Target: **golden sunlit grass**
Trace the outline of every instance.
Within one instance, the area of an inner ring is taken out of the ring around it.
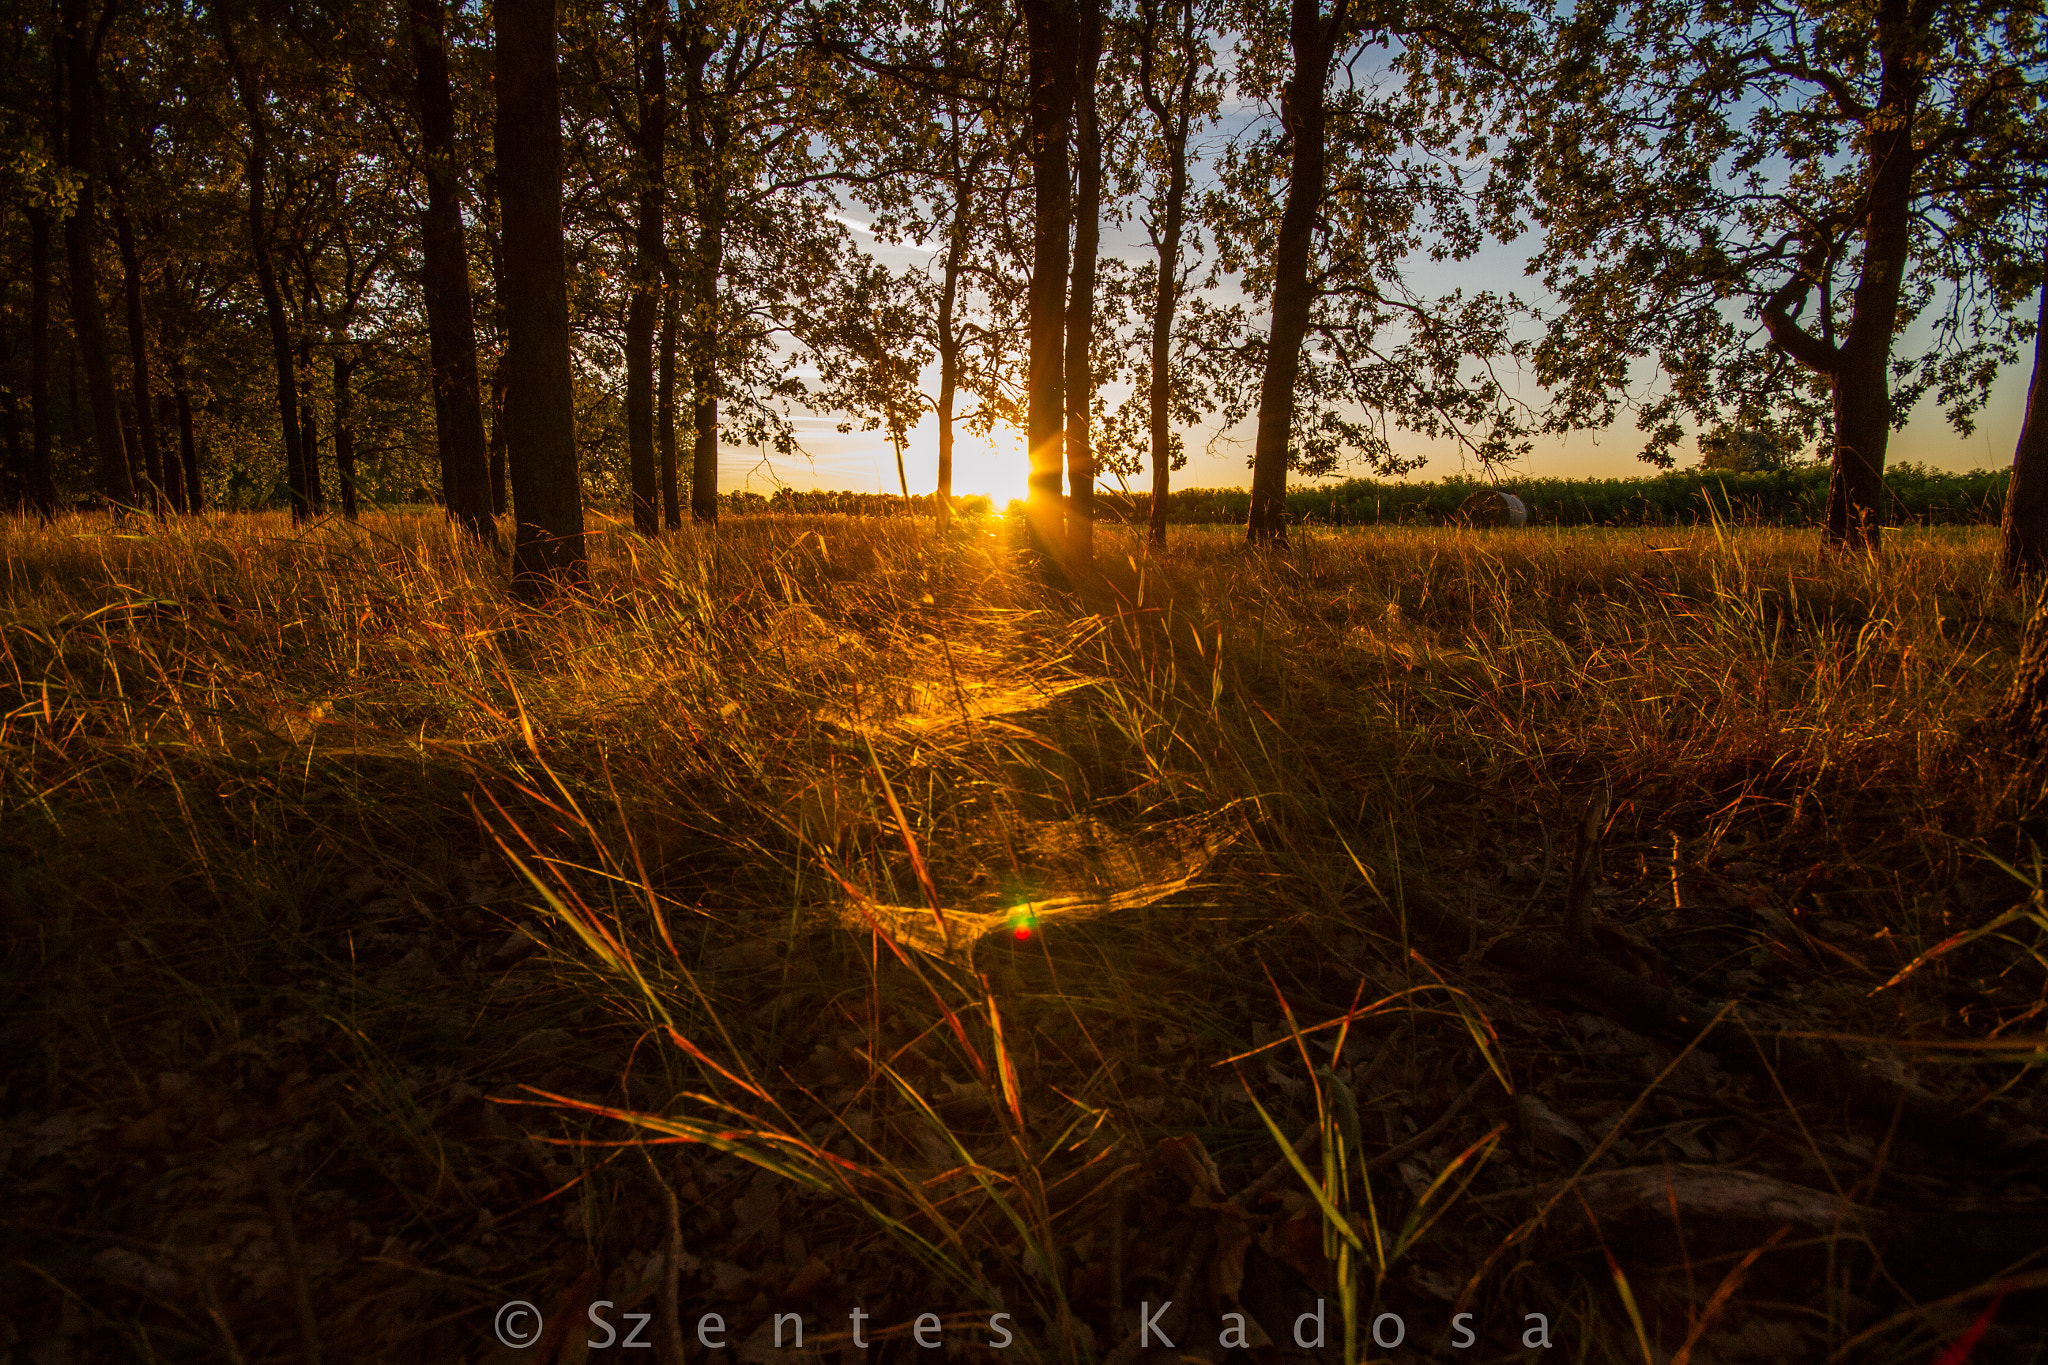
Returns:
[[[1971,960],[1994,977],[1971,1013],[1921,978],[1872,994],[1903,962],[1960,927],[1953,888],[2024,857],[2010,766],[1970,730],[2009,685],[2025,605],[1996,586],[1987,531],[1898,530],[1880,559],[1829,556],[1810,531],[1298,530],[1286,551],[1249,557],[1231,531],[1178,529],[1164,552],[1115,527],[1098,531],[1100,577],[1055,590],[1017,564],[1014,526],[760,516],[644,542],[615,529],[594,536],[591,590],[537,613],[510,604],[502,566],[425,515],[293,529],[282,517],[0,525],[0,741],[15,1007],[16,1109],[104,1114],[178,1224],[99,1185],[50,1194],[147,1247],[185,1246],[151,1299],[164,1331],[204,1344],[283,1303],[220,1250],[201,1168],[266,1141],[337,1227],[322,1294],[374,1304],[329,1329],[361,1350],[481,1358],[479,1325],[504,1297],[593,1298],[585,1267],[669,1307],[725,1303],[738,1339],[771,1307],[809,1305],[827,1333],[862,1305],[874,1340],[921,1311],[1012,1314],[1033,1357],[1108,1357],[1140,1299],[1244,1305],[1277,1340],[1310,1285],[1332,1294],[1334,1335],[1374,1359],[1366,1323],[1391,1310],[1440,1347],[1461,1289],[1495,1358],[1513,1358],[1525,1311],[1544,1311],[1571,1359],[1633,1359],[1769,1316],[1723,1284],[1733,1260],[1666,1274],[1521,1250],[1465,1284],[1522,1218],[1512,1195],[1557,1170],[1518,1099],[1558,1077],[1550,1019],[1495,977],[1406,941],[1402,888],[1427,886],[1501,929],[1554,916],[1571,829],[1596,784],[1614,790],[1603,914],[1664,942],[1674,984],[1712,995],[1747,971],[1759,1028],[1796,1024],[1764,982],[1795,956],[1812,1016],[1856,1037],[1996,1031],[2039,994],[2041,973],[2013,946]],[[1967,1298],[1860,1343],[1858,1359],[1907,1358],[1982,1304]],[[1894,1310],[1842,1290],[1799,1329],[1831,1349]],[[1306,1127],[1305,1155],[1267,1181],[1282,1207],[1209,1214]],[[1730,936],[1689,906],[1734,904],[1748,886],[1762,927]],[[798,1192],[780,1207],[744,1179],[758,1168]],[[1472,1112],[1406,1150],[1454,1096]],[[56,1247],[50,1275],[94,1273]],[[387,1285],[391,1264],[442,1277]]]

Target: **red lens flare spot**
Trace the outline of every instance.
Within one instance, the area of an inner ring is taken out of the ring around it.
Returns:
[[[1019,926],[1013,931],[1015,939],[1022,940],[1027,940],[1031,935],[1031,929],[1027,926]]]

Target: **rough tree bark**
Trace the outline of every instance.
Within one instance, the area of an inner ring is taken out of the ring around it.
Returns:
[[[1337,38],[1347,20],[1347,0],[1338,0],[1331,16],[1322,16],[1318,0],[1292,0],[1289,37],[1295,65],[1283,97],[1282,117],[1292,149],[1288,190],[1277,237],[1271,325],[1260,396],[1247,540],[1254,545],[1285,541],[1285,495],[1297,376],[1314,300],[1314,286],[1307,276],[1311,241],[1325,177],[1326,87]]]
[[[472,297],[461,213],[454,112],[449,77],[442,0],[408,0],[408,24],[415,70],[428,200],[422,223],[422,280],[429,334],[430,366],[436,391],[437,441],[446,514],[476,540],[495,545],[497,536],[493,513],[488,440],[483,423]]]
[[[178,503],[172,484],[174,476],[162,460],[154,421],[153,396],[139,254],[131,220],[117,185],[112,214],[122,266],[125,315],[131,362],[131,390],[137,418],[136,429],[152,503],[159,516]]]
[[[954,210],[937,309],[938,356],[940,365],[939,391],[935,407],[938,427],[937,503],[940,524],[951,521],[954,462],[954,408],[959,380],[961,347],[955,320],[961,267],[970,225],[968,195],[964,186],[956,179]]]
[[[1192,0],[1184,0],[1181,51],[1183,71],[1170,100],[1162,100],[1154,90],[1152,78],[1155,39],[1150,24],[1139,53],[1141,96],[1161,126],[1168,165],[1168,186],[1155,244],[1158,267],[1153,309],[1150,357],[1148,428],[1153,482],[1147,536],[1154,545],[1165,545],[1171,476],[1171,341],[1180,288],[1179,263],[1188,185],[1187,152],[1193,92],[1200,68],[1191,55],[1194,22]],[[1150,19],[1156,6],[1146,9]]]
[[[122,431],[93,250],[97,215],[97,179],[94,162],[98,54],[113,7],[105,6],[98,26],[89,33],[87,0],[63,0],[61,30],[68,75],[68,166],[80,176],[76,200],[65,228],[74,329],[86,374],[102,497],[122,508],[134,504],[135,490]]]
[[[355,461],[352,392],[352,377],[357,361],[346,347],[337,347],[333,357],[332,394],[335,463],[344,518],[352,523],[359,517],[358,489]]]
[[[224,7],[216,2],[211,8],[249,129],[250,143],[244,167],[248,191],[247,218],[253,262],[270,334],[281,428],[285,449],[293,522],[305,522],[312,514],[300,444],[296,375],[288,321],[274,263],[265,200],[265,188],[269,143],[258,90],[233,38],[233,30]]]
[[[2039,783],[2048,764],[2048,597],[2044,597],[2023,631],[2020,655],[2012,688],[1993,716],[1994,727],[2002,727],[2010,737],[2014,751],[2021,761],[2022,780],[2030,784]]]
[[[174,354],[171,364],[171,377],[176,406],[181,461],[183,465],[187,512],[196,515],[204,510],[204,498],[194,434],[189,386],[182,358]]]
[[[626,326],[628,450],[635,530],[646,536],[657,535],[661,524],[659,476],[657,467],[655,395],[655,332],[660,304],[660,262],[664,247],[664,176],[667,118],[665,47],[666,0],[641,5],[636,28],[640,91],[637,128],[627,130],[635,144],[639,185],[632,282]]]
[[[660,461],[660,481],[664,528],[677,531],[681,525],[678,478],[675,388],[679,310],[679,293],[675,287],[672,267],[664,260],[665,289],[659,347],[657,387],[657,407]]]
[[[1935,8],[1901,0],[1881,0],[1875,12],[1876,40],[1881,59],[1879,96],[1874,111],[1864,120],[1866,184],[1861,225],[1863,249],[1849,323],[1839,343],[1805,330],[1794,316],[1811,291],[1817,264],[1804,261],[1759,312],[1776,348],[1803,366],[1827,378],[1831,387],[1836,442],[1824,533],[1828,543],[1839,548],[1876,550],[1880,546],[1884,507],[1883,471],[1891,422],[1888,367],[1911,244],[1913,185],[1919,153],[1914,144],[1914,127],[1925,78],[1921,48]]]
[[[31,436],[30,459],[24,478],[24,494],[27,502],[45,522],[54,515],[56,502],[51,455],[52,441],[49,389],[51,358],[49,327],[51,307],[51,225],[48,211],[32,209],[29,215],[31,231],[30,258],[31,290],[30,313],[30,402]]]
[[[314,373],[311,340],[302,335],[298,350],[298,376],[301,465],[305,499],[312,515],[319,515],[325,508],[320,476],[319,437],[314,389]],[[313,305],[309,290],[301,316],[306,330],[312,327]]]
[[[167,389],[158,389],[154,396],[155,418],[158,430],[164,434],[163,462],[165,485],[165,499],[170,509],[183,513],[189,510],[185,495],[183,466],[177,452],[168,446],[168,434],[176,428],[177,407],[174,395]]]
[[[700,23],[691,23],[683,45],[686,109],[691,155],[692,206],[699,225],[689,272],[690,356],[694,433],[691,502],[693,520],[716,524],[719,385],[717,368],[720,310],[719,290],[728,199],[724,162],[730,122],[724,111],[713,107],[714,98],[704,79],[712,53],[709,30]]]
[[[1999,566],[2007,587],[2017,588],[2025,577],[2041,575],[2048,567],[2048,276],[2044,276],[2040,294],[2035,356],[2025,415],[2017,444],[2000,526]]]
[[[503,340],[505,331],[503,254],[496,167],[493,161],[485,171],[483,178],[483,214],[491,261],[492,324],[497,340],[497,352],[491,368],[490,383],[491,423],[488,462],[491,508],[494,517],[504,516],[508,508],[507,488],[505,425],[505,390],[503,360]]]
[[[1071,281],[1065,339],[1065,459],[1067,478],[1067,552],[1070,562],[1084,569],[1092,564],[1095,467],[1090,428],[1090,407],[1094,389],[1091,354],[1102,187],[1102,147],[1097,115],[1096,74],[1102,51],[1100,0],[1079,0],[1074,81],[1076,185]]]
[[[1071,211],[1067,141],[1072,110],[1076,37],[1072,0],[1021,0],[1028,45],[1028,123],[1034,199],[1033,262],[1027,298],[1029,350],[1027,389],[1027,436],[1030,466],[1027,523],[1031,548],[1058,563],[1064,558],[1066,540],[1061,490],[1064,428],[1064,309],[1068,270],[1068,235]]]
[[[496,7],[497,148],[505,275],[508,470],[516,528],[513,567],[514,590],[525,600],[537,601],[560,587],[585,582],[587,572],[576,448],[562,215],[562,158],[555,0],[498,0]]]

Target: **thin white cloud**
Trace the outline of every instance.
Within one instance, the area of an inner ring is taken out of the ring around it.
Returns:
[[[830,214],[828,217],[851,229],[874,238],[875,234],[871,226],[842,215]],[[927,253],[936,252],[939,248],[938,244],[922,242],[912,243],[885,243],[877,239],[878,245],[895,246]]]

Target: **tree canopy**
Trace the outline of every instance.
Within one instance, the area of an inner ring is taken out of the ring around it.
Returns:
[[[1282,536],[1288,477],[1414,469],[1433,440],[1487,469],[1512,462],[1538,434],[1609,423],[1632,409],[1654,464],[1692,437],[1713,467],[1747,467],[1789,441],[1833,460],[1830,535],[1865,544],[1881,524],[1885,436],[1926,396],[1967,432],[1997,375],[2033,336],[2044,271],[2042,83],[2048,67],[2037,0],[1782,4],[1772,0],[1535,0],[1388,8],[1346,0],[809,0],[632,0],[526,8],[319,0],[66,0],[26,16],[0,86],[9,157],[0,168],[0,403],[8,500],[46,511],[82,500],[169,511],[281,503],[301,516],[428,499],[486,540],[521,483],[507,340],[520,324],[509,214],[532,175],[558,175],[568,382],[563,436],[578,500],[628,508],[641,533],[717,516],[720,450],[800,447],[804,419],[877,432],[897,448],[926,413],[939,425],[939,507],[953,491],[955,428],[1030,432],[1040,548],[1084,557],[1095,482],[1147,477],[1160,510],[1194,429],[1236,430],[1253,417],[1253,535]],[[553,34],[558,171],[505,144],[498,70],[510,21],[525,15]],[[1540,290],[1473,287],[1447,269],[1487,248],[1529,251]]]

